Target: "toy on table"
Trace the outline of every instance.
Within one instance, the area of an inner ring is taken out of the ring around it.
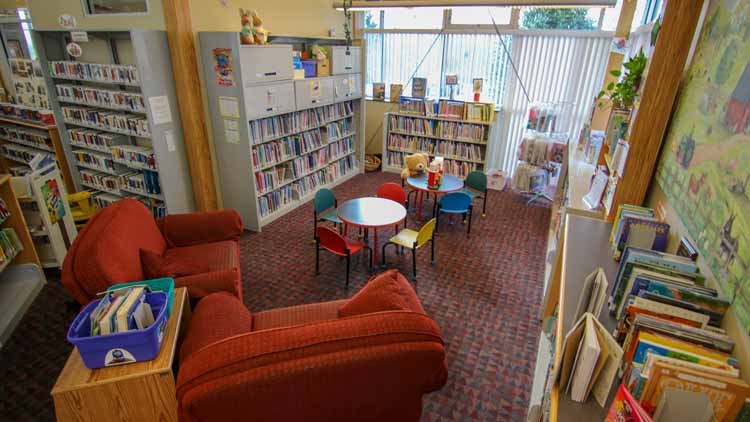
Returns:
[[[424,153],[414,153],[404,157],[405,168],[403,169],[401,174],[401,178],[404,179],[415,176],[423,172],[427,169],[429,160],[429,155]]]
[[[252,18],[252,26],[253,24],[252,32],[255,44],[263,45],[267,44],[268,40],[268,33],[263,26],[263,21],[254,9],[251,14]]]
[[[427,185],[428,189],[439,189],[442,182],[443,174],[443,167],[444,157],[435,157],[429,166],[428,173],[428,183]]]
[[[250,12],[244,9],[240,8],[239,10],[241,18],[242,29],[240,35],[241,44],[246,45],[250,45],[255,44],[253,33],[253,29],[250,14]]]
[[[76,225],[76,228],[80,230],[96,212],[98,210],[96,206],[92,201],[90,192],[78,192],[67,196],[71,211],[72,217]]]

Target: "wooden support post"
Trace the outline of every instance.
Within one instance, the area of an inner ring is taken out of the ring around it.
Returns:
[[[218,204],[209,143],[207,134],[198,68],[190,10],[189,0],[163,0],[163,6],[168,40],[175,81],[182,124],[184,141],[188,158],[196,206],[199,211],[214,210],[218,208]]]
[[[627,182],[618,185],[608,220],[613,221],[618,205],[625,204],[640,205],[644,202],[658,158],[661,146],[683,76],[685,66],[702,8],[702,2],[694,1],[669,1],[666,6],[662,25],[654,51],[638,112],[632,127],[630,138],[630,149],[624,173]]]

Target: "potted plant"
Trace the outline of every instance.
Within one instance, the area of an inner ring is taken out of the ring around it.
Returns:
[[[605,89],[601,91],[597,97],[598,106],[603,109],[607,106],[603,99],[606,95],[612,109],[606,132],[605,141],[611,152],[619,139],[624,139],[629,127],[633,107],[638,97],[647,63],[647,58],[641,49],[638,54],[630,58],[623,66],[625,73],[618,69],[610,71],[610,75],[620,78],[618,82],[610,82]]]

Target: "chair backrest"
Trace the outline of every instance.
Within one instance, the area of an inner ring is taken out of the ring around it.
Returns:
[[[471,171],[468,175],[465,181],[466,186],[481,192],[485,192],[487,189],[487,177],[485,173],[480,171]]]
[[[320,242],[320,246],[334,253],[342,255],[346,255],[347,244],[345,239],[335,231],[325,226],[319,226],[316,231],[316,236]]]
[[[314,207],[316,213],[320,213],[335,206],[336,200],[335,196],[330,189],[323,188],[317,191],[314,198]]]
[[[445,210],[460,211],[468,211],[470,205],[472,201],[471,197],[465,193],[461,192],[455,192],[444,195],[440,201],[441,208]]]
[[[420,247],[431,239],[432,239],[436,226],[436,220],[437,219],[433,218],[421,227],[417,235],[417,247]]]
[[[377,193],[377,197],[382,198],[389,199],[403,205],[406,201],[406,192],[401,186],[396,183],[385,183],[378,189]]]

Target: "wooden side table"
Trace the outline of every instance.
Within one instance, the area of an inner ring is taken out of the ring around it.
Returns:
[[[108,421],[133,422],[161,421],[159,422],[178,421],[175,376],[172,369],[179,339],[183,334],[189,322],[191,311],[186,288],[176,288],[174,307],[169,320],[161,351],[155,360],[150,361],[98,369],[88,369],[84,364],[77,350],[72,352],[51,392],[54,402],[57,422],[71,421],[82,422]]]

